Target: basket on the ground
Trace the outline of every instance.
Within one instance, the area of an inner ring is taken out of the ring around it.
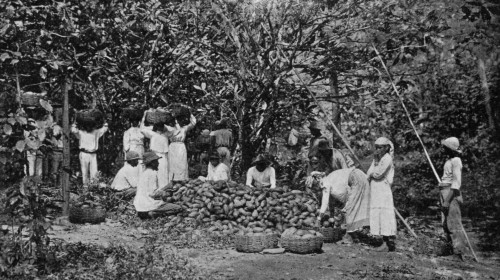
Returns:
[[[319,236],[312,237],[305,239],[292,236],[281,236],[281,245],[286,251],[294,253],[304,254],[320,252],[323,244],[323,237]]]
[[[155,124],[165,124],[171,120],[171,118],[172,118],[170,113],[164,110],[160,109],[154,109],[156,110],[148,111],[146,115],[146,120],[148,123]]]
[[[86,208],[74,206],[70,208],[69,215],[69,220],[71,223],[82,224],[89,223],[93,224],[97,224],[105,221],[106,213],[105,209],[101,208],[89,208],[91,207]]]
[[[278,248],[278,235],[273,233],[274,234],[266,234],[262,234],[254,235],[249,235],[237,234],[235,237],[235,246],[237,251],[242,252],[253,253],[260,252],[265,249],[274,248]]]
[[[319,232],[323,235],[323,239],[324,243],[331,243],[336,242],[342,239],[343,234],[343,230],[340,228],[327,227],[323,227],[318,229],[314,229],[315,230]],[[304,228],[308,230],[310,230],[314,228]]]
[[[40,100],[41,96],[40,94],[32,93],[22,93],[21,97],[22,103],[23,105],[32,106],[40,106]]]

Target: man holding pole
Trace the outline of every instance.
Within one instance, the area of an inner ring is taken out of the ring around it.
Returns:
[[[459,147],[459,140],[453,136],[442,141],[443,152],[447,158],[443,170],[443,175],[440,184],[439,182],[440,194],[440,198],[442,210],[442,220],[443,226],[448,242],[451,242],[453,247],[453,253],[463,260],[463,255],[467,249],[466,245],[467,243],[466,237],[463,231],[463,227],[461,217],[460,205],[463,201],[460,190],[461,184],[462,163],[459,155],[462,153]]]

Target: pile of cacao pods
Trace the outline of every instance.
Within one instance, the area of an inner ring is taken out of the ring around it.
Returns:
[[[170,220],[170,224],[181,224],[186,220],[194,220],[200,226],[206,227],[210,231],[226,234],[236,233],[243,229],[256,233],[269,233],[273,232],[280,233],[289,228],[314,227],[318,205],[317,199],[311,194],[296,190],[284,192],[280,189],[258,188],[252,188],[232,181],[204,182],[197,179],[181,183],[171,184],[159,192],[163,200],[180,205],[185,210],[174,218]],[[322,226],[334,226],[329,221],[325,221]]]

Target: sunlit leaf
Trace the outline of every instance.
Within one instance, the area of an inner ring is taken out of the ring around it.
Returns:
[[[12,129],[11,125],[7,124],[4,124],[3,126],[3,130],[6,135],[11,135],[12,133]]]

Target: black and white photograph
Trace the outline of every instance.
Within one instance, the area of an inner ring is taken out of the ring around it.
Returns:
[[[0,0],[0,279],[31,280],[160,280],[325,280],[428,279],[433,280],[500,279],[500,0]]]

